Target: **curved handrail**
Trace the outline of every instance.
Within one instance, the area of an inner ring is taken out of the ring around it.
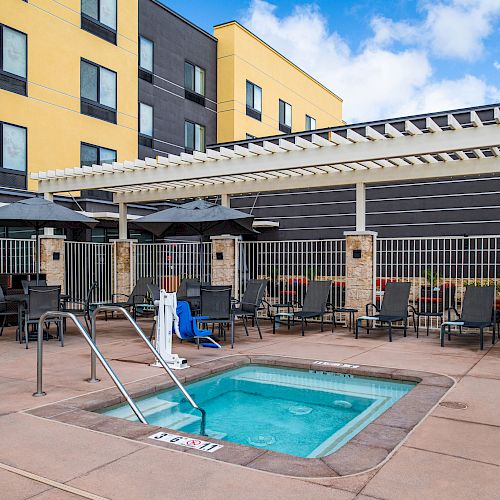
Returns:
[[[50,318],[68,318],[72,320],[91,348],[93,359],[97,357],[107,372],[138,418],[142,423],[147,424],[145,417],[136,405],[128,393],[125,388],[91,338],[81,324],[77,317],[72,313],[60,311],[46,311],[40,316],[38,326],[37,351],[37,391],[32,395],[36,397],[47,395],[43,390],[42,378],[43,374],[43,324]]]
[[[204,409],[199,407],[170,368],[133,318],[127,310],[120,306],[108,305],[100,305],[95,308],[91,315],[91,327],[92,341],[96,346],[96,317],[99,312],[104,311],[116,311],[121,312],[132,325],[170,377],[182,393],[186,399],[194,409],[200,412],[201,416],[200,434],[205,436],[206,420],[206,413]],[[95,354],[92,354],[91,359],[91,375],[90,382],[98,381],[95,377],[96,373],[96,365]]]

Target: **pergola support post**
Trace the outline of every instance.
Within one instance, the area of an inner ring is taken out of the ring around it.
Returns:
[[[238,266],[239,268],[238,249],[239,249],[238,242],[242,237],[226,235],[221,236],[215,236],[211,238],[212,242],[212,254],[211,277],[211,281],[213,285],[229,285],[233,287],[233,296],[238,298],[239,291]]]
[[[44,229],[44,235],[49,236],[53,235],[54,233],[54,228],[46,227]],[[48,201],[53,202],[53,197],[54,199],[53,193],[44,193],[44,199]]]
[[[119,240],[125,240],[128,238],[127,217],[127,204],[120,201],[119,206]]]
[[[361,182],[356,184],[356,231],[360,232],[366,230],[366,187],[364,183]]]
[[[40,273],[46,275],[47,285],[60,285],[63,294],[65,291],[65,241],[66,237],[62,235],[49,235],[45,234],[40,236]]]
[[[113,293],[128,296],[132,291],[134,279],[134,256],[133,245],[136,240],[122,239],[118,239],[116,240],[110,240],[113,244],[114,279],[113,288]],[[117,299],[123,301],[123,297]]]
[[[230,195],[226,194],[222,194],[221,197],[221,206],[228,208],[230,208]]]
[[[357,315],[365,315],[365,304],[375,302],[376,263],[376,243],[377,233],[370,231],[348,231],[343,233],[346,239],[346,274],[345,307],[358,309]]]

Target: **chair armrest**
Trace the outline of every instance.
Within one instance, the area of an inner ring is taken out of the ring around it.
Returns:
[[[369,316],[370,316],[370,313],[369,309],[371,307],[369,306],[374,307],[377,312],[380,312],[380,308],[375,304],[374,303],[370,303],[365,306],[366,315]]]
[[[413,305],[409,304],[408,306],[410,310],[411,309],[413,313],[414,314],[418,314],[417,310],[416,309]]]
[[[210,317],[208,316],[193,316],[192,318],[197,321],[203,320],[206,319],[210,319]]]
[[[137,294],[133,296],[132,297],[132,303],[135,305],[144,303],[147,295]],[[137,300],[135,299],[141,299],[139,300],[135,301]]]
[[[128,300],[129,296],[129,295],[124,294],[120,293],[115,293],[113,294],[112,295],[112,300],[114,303],[115,299],[115,298],[122,297],[127,298]]]

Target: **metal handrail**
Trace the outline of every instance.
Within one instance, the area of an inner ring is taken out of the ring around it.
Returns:
[[[133,318],[127,310],[120,306],[106,305],[100,305],[95,308],[91,315],[91,329],[92,341],[96,346],[96,317],[99,312],[104,311],[116,311],[121,312],[132,325],[165,370],[169,376],[182,393],[186,399],[194,409],[200,412],[201,416],[200,434],[205,436],[206,418],[206,413],[204,409],[199,407],[170,368]],[[91,355],[91,376],[88,382],[97,382],[96,375],[96,353],[93,351]]]
[[[43,390],[42,380],[43,372],[43,325],[48,319],[61,318],[68,318],[72,320],[91,348],[93,360],[97,357],[137,417],[142,423],[147,424],[145,417],[136,405],[102,354],[97,347],[94,342],[75,315],[72,313],[60,311],[48,311],[43,313],[40,317],[38,325],[37,352],[37,391],[32,395],[36,397],[44,396],[47,394]]]

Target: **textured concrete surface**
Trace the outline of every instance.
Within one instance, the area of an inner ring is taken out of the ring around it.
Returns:
[[[101,391],[113,386],[102,369],[97,368],[101,383],[92,385],[85,381],[90,371],[88,348],[73,330],[68,332],[64,349],[55,341],[44,342],[44,385],[48,395],[43,398],[32,398],[36,379],[36,349],[33,343],[28,350],[14,341],[14,330],[7,327],[0,341],[0,463],[107,498],[260,498],[339,498],[425,499],[497,498],[500,490],[500,424],[498,409],[500,405],[500,347],[487,345],[482,353],[475,339],[455,339],[444,349],[440,349],[436,333],[416,339],[412,332],[406,340],[396,334],[393,344],[388,344],[385,332],[374,332],[355,341],[347,329],[321,333],[316,325],[309,325],[302,339],[297,328],[279,329],[274,337],[267,322],[262,341],[252,328],[247,338],[238,327],[236,349],[196,349],[193,345],[174,343],[175,351],[186,357],[192,367],[233,354],[270,354],[356,364],[367,364],[394,369],[429,371],[454,376],[458,382],[445,397],[445,401],[466,403],[467,409],[457,410],[439,406],[411,432],[404,444],[378,468],[367,473],[343,478],[289,478],[151,444],[144,439],[139,442],[91,429],[78,428],[70,423],[68,398]],[[126,383],[140,383],[154,376],[160,384],[161,371],[148,365],[153,359],[127,325],[119,320],[99,323],[98,342],[116,372]],[[0,498],[75,498],[71,494],[38,481],[0,470]],[[68,422],[51,421],[36,415],[28,415],[22,411],[60,401],[57,415]],[[366,437],[384,455],[387,444],[395,436],[381,432]],[[196,368],[183,373],[189,378]]]

